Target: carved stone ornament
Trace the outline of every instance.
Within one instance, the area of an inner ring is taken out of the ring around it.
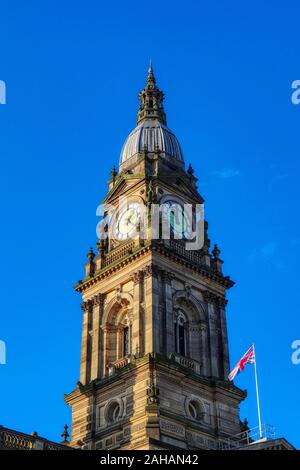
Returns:
[[[228,300],[223,297],[220,296],[209,291],[205,291],[204,290],[203,295],[205,302],[210,303],[217,306],[221,308],[225,308],[228,302]]]
[[[87,311],[91,311],[93,307],[93,300],[91,299],[88,300],[83,302],[82,301],[81,308],[84,312]]]
[[[189,298],[191,294],[191,288],[190,284],[186,283],[185,284],[185,289],[186,297]]]
[[[168,271],[164,270],[161,271],[163,281],[166,283],[172,284],[171,283],[175,276],[174,274]]]
[[[121,287],[117,287],[119,288],[116,288],[115,295],[116,300],[119,302],[120,302],[122,298]]]
[[[159,397],[158,399],[159,393],[159,389],[153,384],[148,387],[147,392],[148,397],[147,400],[148,404],[158,404],[159,402]]]
[[[134,272],[131,276],[131,280],[132,280],[134,284],[137,284],[142,280],[143,276],[143,272],[141,271],[136,271],[138,272]]]
[[[101,293],[96,295],[93,298],[93,302],[95,306],[98,306],[103,307],[104,303],[105,295]]]
[[[157,266],[151,264],[144,267],[142,271],[145,278],[155,276],[157,276],[159,270]]]

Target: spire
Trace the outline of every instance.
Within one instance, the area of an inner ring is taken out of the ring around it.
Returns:
[[[69,435],[68,430],[68,426],[66,423],[64,426],[64,430],[62,434],[61,433],[61,437],[64,439],[61,441],[61,443],[66,444],[68,444],[68,439]]]
[[[155,84],[156,82],[154,75],[152,64],[151,60],[150,59],[150,63],[148,71],[147,84]]]
[[[166,125],[166,116],[163,107],[164,93],[157,87],[152,65],[151,61],[148,71],[147,82],[145,87],[139,94],[140,107],[138,113],[138,118],[137,123],[139,123],[146,119],[157,119]]]

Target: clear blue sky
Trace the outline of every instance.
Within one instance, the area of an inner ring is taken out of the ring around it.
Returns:
[[[182,145],[187,163],[192,163],[199,178],[199,190],[206,200],[206,216],[210,223],[210,238],[221,247],[225,270],[237,283],[229,293],[228,318],[232,366],[255,340],[257,351],[263,421],[275,425],[279,433],[299,447],[299,404],[300,368],[291,364],[291,342],[300,337],[299,318],[300,297],[298,284],[300,239],[299,220],[299,140],[300,106],[291,105],[291,82],[299,78],[299,3],[255,0],[251,2],[229,1],[130,1],[126,2],[68,1],[25,2],[10,0],[0,4],[0,79],[7,83],[7,105],[0,106],[1,278],[1,319],[0,338],[7,343],[7,365],[0,367],[0,424],[28,432],[35,432],[58,441],[64,422],[70,423],[70,412],[63,400],[63,394],[72,390],[78,380],[81,326],[80,297],[71,288],[83,275],[83,266],[89,246],[95,244],[96,208],[106,192],[106,182],[112,165],[117,163],[124,139],[135,125],[138,91],[143,87],[150,57],[160,86],[166,93],[165,105],[170,128],[175,131]],[[235,381],[240,387],[248,389],[249,397],[241,408],[241,418],[248,417],[251,427],[257,424],[253,365]]]

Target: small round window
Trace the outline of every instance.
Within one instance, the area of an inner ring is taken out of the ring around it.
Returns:
[[[203,419],[204,412],[200,403],[194,400],[193,400],[188,403],[188,413],[192,419],[199,420],[199,421]]]
[[[120,406],[118,402],[113,402],[108,406],[106,415],[108,423],[112,423],[116,421],[117,421],[120,415],[120,410],[121,412]]]

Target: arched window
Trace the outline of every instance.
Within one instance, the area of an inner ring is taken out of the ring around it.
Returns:
[[[125,357],[129,355],[130,354],[129,339],[129,326],[125,326],[123,330],[123,356]]]
[[[106,407],[105,411],[105,415],[107,423],[113,423],[120,419],[121,413],[121,408],[120,403],[116,400],[111,401]]]
[[[183,312],[179,311],[175,319],[174,327],[175,343],[175,352],[183,356],[187,355],[186,354],[186,331],[185,326],[186,320],[185,316]]]
[[[203,404],[198,399],[194,398],[191,398],[185,401],[185,408],[187,416],[188,416],[194,420],[198,421],[202,421],[204,419],[205,411]]]
[[[126,313],[126,315],[123,322],[122,343],[122,353],[123,357],[129,356],[131,352],[131,348],[130,327],[129,319],[127,315]]]

